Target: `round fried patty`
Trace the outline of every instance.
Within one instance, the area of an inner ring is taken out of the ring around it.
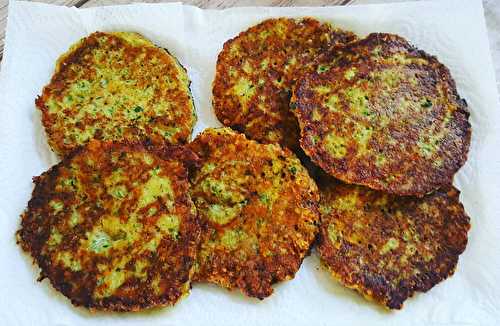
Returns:
[[[30,253],[41,269],[40,279],[48,278],[56,289],[69,298],[74,305],[103,310],[132,311],[158,306],[174,304],[179,298],[188,293],[200,232],[196,217],[196,210],[189,196],[189,182],[183,162],[195,159],[195,155],[186,149],[174,148],[152,151],[138,145],[123,145],[93,140],[86,147],[74,151],[61,162],[35,179],[35,187],[27,209],[22,216],[21,227],[17,234],[19,243],[26,252]]]
[[[359,186],[331,182],[321,186],[321,196],[320,209],[322,222],[319,240],[318,251],[324,264],[328,267],[334,277],[346,286],[359,292],[367,298],[375,301],[391,309],[402,309],[403,302],[417,291],[424,292],[453,274],[460,254],[465,250],[467,242],[467,233],[470,227],[469,220],[459,199],[459,191],[452,187],[435,192],[422,198],[394,196]]]
[[[96,32],[84,38],[74,45],[57,60],[55,72],[50,82],[43,90],[42,95],[37,98],[36,104],[42,113],[42,121],[48,136],[49,145],[57,153],[63,155],[93,138],[103,140],[148,141],[156,145],[173,144],[182,144],[189,141],[196,117],[189,87],[189,81],[185,69],[167,51],[156,46],[148,40],[136,33],[120,32],[108,33]]]
[[[289,109],[289,102],[294,81],[302,70],[309,65],[318,54],[333,45],[346,43],[356,39],[355,35],[310,18],[296,19],[281,18],[266,20],[252,27],[225,43],[223,49],[218,56],[215,79],[213,83],[213,104],[217,117],[223,124],[246,134],[249,138],[266,143],[279,143],[292,149],[298,149],[299,131],[297,121]]]
[[[333,49],[319,58],[316,71],[310,72],[297,82],[292,100],[301,130],[301,146],[310,158],[329,174],[346,182],[358,184],[400,195],[423,195],[444,185],[450,184],[455,173],[465,162],[469,147],[471,133],[466,102],[459,97],[453,80],[447,68],[436,59],[415,48],[398,36],[386,34],[370,34],[367,38],[344,47]]]
[[[230,289],[240,288],[246,295],[263,299],[273,292],[271,285],[277,282],[293,278],[310,247],[318,230],[319,215],[317,209],[319,197],[317,187],[297,158],[288,150],[283,150],[276,144],[265,145],[246,139],[243,134],[239,134],[227,128],[207,129],[192,142],[191,147],[200,158],[202,167],[193,174],[191,195],[197,207],[202,229],[202,237],[197,269],[194,276],[196,280],[214,283]]]

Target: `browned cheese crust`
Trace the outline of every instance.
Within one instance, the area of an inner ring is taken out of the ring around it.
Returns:
[[[299,131],[297,121],[289,109],[289,102],[294,81],[305,67],[311,64],[314,58],[322,51],[333,45],[342,44],[355,40],[356,36],[349,32],[334,28],[329,24],[320,22],[311,18],[296,19],[279,18],[266,20],[252,27],[225,43],[223,49],[218,56],[215,79],[213,83],[213,106],[218,119],[225,125],[244,133],[248,138],[267,143],[279,143],[294,150],[299,148]]]
[[[347,287],[354,289],[367,298],[385,306],[390,309],[401,309],[404,301],[416,292],[425,292],[454,273],[460,255],[466,248],[468,231],[470,227],[469,220],[459,199],[459,191],[452,186],[421,198],[411,197],[400,197],[386,194],[360,186],[331,182],[320,186],[321,198],[320,208],[322,223],[320,230],[318,250],[323,263],[328,267],[334,277]]]
[[[396,194],[421,196],[440,187],[451,183],[453,176],[466,160],[470,142],[471,130],[466,102],[459,97],[453,80],[448,69],[435,58],[413,47],[400,37],[388,34],[371,34],[366,38],[346,46],[332,49],[318,58],[317,69],[305,75],[297,83],[292,100],[301,130],[301,145],[307,155],[327,173],[348,183],[359,184]]]
[[[56,153],[64,155],[91,139],[140,142],[147,141],[156,145],[183,144],[190,140],[192,129],[197,119],[189,88],[190,83],[185,70],[174,57],[137,33],[125,32],[115,32],[111,33],[95,32],[76,43],[58,59],[52,79],[37,99],[36,104],[42,115],[42,122],[47,134],[49,144]]]
[[[141,145],[93,141],[84,148],[80,148],[70,154],[60,163],[38,177],[34,178],[35,187],[27,208],[22,216],[21,227],[17,234],[18,242],[25,251],[31,254],[41,270],[40,280],[47,277],[55,289],[69,298],[74,305],[100,310],[125,311],[135,311],[158,306],[172,305],[189,291],[200,231],[195,208],[189,196],[189,183],[184,163],[195,162],[196,156],[185,148],[175,147],[160,150],[146,149]]]
[[[265,145],[252,141],[228,128],[207,129],[194,140],[191,147],[201,160],[201,168],[192,175],[192,197],[197,207],[202,228],[202,239],[195,279],[201,281],[211,282],[230,289],[240,288],[246,295],[262,299],[273,293],[272,284],[293,278],[315,238],[318,229],[319,215],[317,209],[319,197],[317,187],[297,158],[287,149],[283,150],[276,144]]]

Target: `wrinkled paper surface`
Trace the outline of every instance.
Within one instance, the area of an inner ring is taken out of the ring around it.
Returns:
[[[23,2],[10,2],[5,52],[0,78],[0,319],[3,325],[107,325],[110,321],[120,325],[137,324],[160,325],[348,325],[497,325],[500,319],[500,204],[499,198],[500,152],[500,109],[481,2],[477,0],[447,0],[443,1],[321,8],[236,8],[219,11],[204,10],[179,4],[141,4],[113,7],[78,9]],[[121,30],[137,31],[174,54],[189,71],[198,115],[196,134],[208,126],[219,126],[211,107],[211,87],[217,55],[225,41],[265,18],[279,16],[313,16],[358,33],[362,36],[372,32],[390,32],[402,35],[422,49],[436,56],[450,68],[462,97],[469,103],[473,130],[469,160],[456,176],[455,184],[462,191],[461,198],[472,221],[468,247],[461,257],[455,275],[425,294],[419,294],[407,301],[402,311],[388,312],[364,300],[356,293],[337,284],[320,265],[315,253],[306,259],[294,280],[275,285],[275,294],[262,301],[246,298],[237,291],[229,292],[212,285],[194,284],[190,296],[173,307],[140,313],[91,313],[81,308],[74,308],[66,298],[53,290],[48,281],[37,283],[38,270],[15,243],[14,234],[19,224],[19,216],[30,197],[32,188],[31,177],[42,173],[58,160],[49,150],[34,100],[51,77],[55,61],[73,42],[96,30],[108,31]]]

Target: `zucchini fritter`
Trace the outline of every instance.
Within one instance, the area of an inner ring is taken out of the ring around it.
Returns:
[[[146,141],[158,145],[186,143],[190,139],[192,130],[196,120],[196,115],[189,87],[190,83],[186,72],[179,62],[164,49],[157,47],[139,34],[127,32],[118,32],[108,33],[96,32],[79,41],[57,60],[54,76],[35,102],[42,113],[42,121],[48,137],[49,144],[56,153],[63,155],[92,139],[142,142]]]
[[[196,206],[202,227],[202,240],[194,279],[214,283],[230,289],[240,288],[246,295],[263,299],[273,292],[272,284],[293,278],[300,266],[303,259],[308,252],[318,230],[319,215],[317,208],[319,197],[317,187],[297,158],[287,149],[283,150],[276,144],[265,145],[252,141],[228,128],[207,129],[193,141],[190,146],[200,158],[202,167],[191,176],[192,190],[191,195]]]
[[[416,292],[425,292],[454,273],[460,254],[465,250],[467,242],[467,233],[470,227],[469,220],[459,199],[459,191],[452,187],[435,192],[422,198],[394,196],[359,186],[336,183],[334,181],[320,186],[321,197],[320,208],[322,223],[320,230],[318,250],[322,260],[334,277],[346,286],[359,292],[368,299],[373,300],[391,309],[401,309],[404,301]]]
[[[415,48],[398,36],[387,34],[370,34],[367,38],[343,47],[335,48],[319,57],[317,70],[304,75],[297,83],[292,100],[301,130],[301,146],[311,159],[329,174],[346,182],[358,184],[400,195],[414,195],[421,196],[440,187],[451,183],[453,176],[466,160],[470,142],[471,133],[466,102],[459,97],[453,80],[447,68],[435,58]]]
[[[188,293],[199,239],[200,227],[197,221],[195,208],[189,196],[189,182],[184,164],[197,160],[192,152],[180,147],[173,147],[160,150],[146,149],[141,145],[128,145],[91,140],[86,147],[77,149],[41,176],[34,178],[35,187],[27,209],[22,216],[21,227],[17,234],[18,242],[25,251],[30,253],[41,269],[40,280],[47,277],[56,289],[69,298],[74,305],[98,310],[135,311],[156,306],[171,305]]]
[[[289,102],[294,81],[303,69],[313,61],[314,57],[332,45],[343,44],[355,40],[356,36],[349,32],[334,28],[329,24],[320,22],[311,18],[296,19],[280,18],[266,20],[252,27],[225,43],[218,57],[215,78],[213,85],[213,106],[218,119],[225,125],[244,133],[249,138],[266,143],[273,143],[277,142],[294,150],[299,148],[299,131],[297,121],[289,109]]]

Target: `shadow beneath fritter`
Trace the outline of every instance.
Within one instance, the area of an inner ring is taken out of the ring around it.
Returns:
[[[231,290],[223,288],[219,286],[214,284],[204,283],[193,283],[192,286],[193,288],[197,288],[205,292],[217,293],[217,296],[219,293],[226,296],[232,301],[239,304],[257,304],[264,301],[256,298],[246,296],[238,289]]]
[[[88,309],[81,307],[76,307],[72,306],[73,310],[82,318],[87,318],[91,319],[98,318],[101,320],[109,319],[111,321],[116,321],[116,318],[120,318],[120,320],[133,320],[135,319],[142,320],[145,318],[163,318],[168,317],[169,314],[175,306],[180,305],[186,298],[182,299],[174,306],[156,307],[147,309],[140,311],[123,312],[103,311],[92,311]],[[70,304],[69,302],[66,304]]]
[[[33,275],[33,286],[42,291],[47,301],[55,302],[62,307],[65,307],[66,313],[73,313],[83,318],[94,319],[98,317],[100,321],[108,319],[113,322],[116,318],[125,319],[138,319],[142,320],[145,318],[164,318],[168,316],[174,308],[184,303],[189,297],[181,298],[174,306],[170,306],[150,308],[142,311],[134,312],[124,312],[102,311],[92,311],[84,307],[77,307],[72,305],[71,301],[62,294],[53,288],[48,278],[41,281],[37,281],[41,270],[33,263],[33,259],[19,247],[23,262],[26,266],[26,269],[31,271]]]
[[[294,153],[308,172],[309,176],[319,185],[322,181],[328,179],[329,177],[322,169],[313,162],[309,156],[304,152],[302,148],[301,148],[294,150]]]
[[[315,265],[313,272],[318,287],[332,295],[343,300],[348,300],[360,306],[364,306],[368,309],[370,309],[379,313],[387,315],[391,315],[393,312],[371,301],[365,299],[354,290],[345,287],[331,276],[331,275],[327,268],[321,263],[317,252],[314,249],[309,259],[313,260],[313,264]]]
[[[50,148],[47,141],[47,136],[43,127],[41,120],[42,119],[41,114],[35,107],[34,109],[31,118],[34,128],[33,127],[34,133],[33,137],[37,152],[42,162],[48,167],[55,165],[59,160],[57,156]]]

